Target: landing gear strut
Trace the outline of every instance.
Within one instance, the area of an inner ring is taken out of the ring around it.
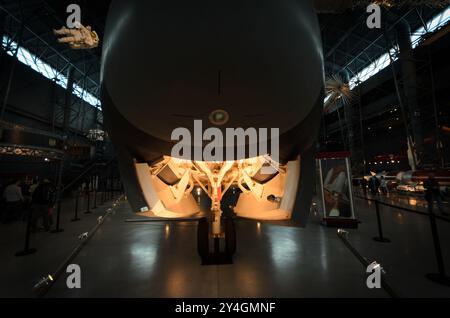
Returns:
[[[234,219],[230,218],[232,217],[227,217],[225,220],[225,250],[227,254],[231,257],[235,254],[236,250],[236,232]]]
[[[208,255],[209,251],[209,225],[206,218],[201,218],[198,223],[197,234],[197,245],[199,256],[203,258],[202,259]]]
[[[233,257],[236,251],[236,233],[234,219],[228,217],[223,219],[223,231],[219,234],[210,234],[210,227],[215,226],[208,222],[207,218],[200,219],[198,223],[197,234],[197,242],[198,252],[202,260],[202,265],[233,264]]]

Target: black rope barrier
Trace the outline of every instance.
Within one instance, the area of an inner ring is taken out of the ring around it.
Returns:
[[[450,222],[448,218],[436,215],[433,211],[433,201],[429,201],[427,207],[429,212],[424,212],[398,206],[381,201],[378,199],[374,199],[360,196],[356,194],[354,196],[361,199],[371,202],[375,203],[377,217],[379,236],[373,239],[379,242],[389,242],[389,240],[383,237],[382,225],[381,220],[379,204],[392,208],[405,211],[428,217],[430,222],[431,231],[433,243],[434,251],[438,268],[438,273],[430,273],[426,275],[425,274],[426,278],[436,283],[447,286],[450,286],[450,278],[447,274],[445,270],[445,266],[442,251],[439,234],[436,222],[437,219],[446,222]]]
[[[50,290],[57,280],[62,274],[66,272],[66,269],[80,252],[92,238],[96,233],[100,227],[104,224],[105,220],[109,217],[118,204],[123,200],[123,197],[119,197],[114,203],[113,201],[111,208],[108,208],[103,216],[97,220],[97,224],[85,235],[81,235],[80,238],[82,241],[57,268],[53,273],[54,274],[47,275],[36,285],[35,285],[33,289],[35,297],[39,298],[43,298]]]
[[[346,231],[338,230],[337,233],[338,236],[344,244],[351,252],[361,263],[364,267],[365,268],[367,269],[371,263],[365,258],[352,246],[347,237],[348,233]],[[394,298],[398,298],[397,294],[387,281],[387,280],[384,273],[382,271],[382,275],[381,284],[382,288],[388,293],[390,297]]]

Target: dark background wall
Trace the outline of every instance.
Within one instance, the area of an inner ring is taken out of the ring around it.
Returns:
[[[49,148],[62,149],[65,134],[67,137],[64,176],[70,178],[80,173],[87,164],[92,160],[98,149],[107,147],[110,157],[112,153],[111,146],[92,142],[86,137],[90,129],[102,128],[101,115],[100,111],[74,95],[71,97],[69,129],[67,133],[63,133],[65,98],[66,90],[17,60],[4,116],[5,127],[0,122],[0,143],[7,144],[16,144]],[[13,179],[23,179],[37,176],[48,178],[56,182],[59,161],[42,157],[28,157],[5,155],[0,155],[0,184],[4,184]],[[6,90],[12,67],[15,60],[10,55],[2,54],[0,66],[0,106],[3,105]],[[26,131],[10,129],[10,124],[26,127]],[[51,147],[49,143],[50,138],[56,140],[56,146]],[[18,136],[11,140],[11,134]]]
[[[6,109],[5,120],[29,127],[50,131],[59,132],[62,128],[64,112],[64,103],[65,89],[61,87],[24,64],[17,62],[16,64]],[[82,135],[91,129],[96,128],[100,126],[98,110],[74,95],[73,94],[72,99],[70,115],[70,129],[72,133]],[[3,103],[5,93],[12,65],[14,58],[4,54],[0,77],[0,92],[1,102]]]

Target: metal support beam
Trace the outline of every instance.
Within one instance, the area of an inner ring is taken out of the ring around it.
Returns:
[[[9,99],[11,89],[13,80],[14,80],[14,76],[17,63],[17,57],[19,45],[18,46],[15,51],[13,56],[14,58],[12,62],[10,71],[7,83],[7,85],[2,105],[0,117],[3,121],[6,110],[6,109]],[[19,38],[18,43],[20,43],[22,38],[23,32],[23,23],[20,28],[19,34]]]
[[[416,65],[413,55],[413,50],[411,42],[411,31],[409,26],[406,21],[403,21],[397,25],[398,44],[400,51],[401,74],[402,74],[403,91],[405,99],[404,101],[408,108],[410,115],[411,125],[416,155],[417,164],[420,166],[423,158],[423,138],[421,118],[421,114],[418,101],[418,87]]]
[[[64,133],[68,132],[70,128],[70,122],[71,112],[72,94],[74,82],[74,68],[70,67],[68,71],[67,76],[68,80],[67,87],[65,94],[64,112],[63,127]]]
[[[407,118],[406,111],[401,92],[393,58],[390,52],[390,48],[393,46],[390,40],[388,32],[388,28],[384,25],[384,36],[386,41],[387,51],[389,55],[391,68],[395,85],[399,105],[401,112],[407,138],[407,142],[409,151],[411,155],[410,165],[412,170],[416,170],[417,166],[417,161],[414,148],[414,143],[411,135]]]
[[[370,43],[367,47],[358,54],[352,58],[349,62],[344,65],[340,71],[336,73],[337,75],[346,69],[351,65],[359,58],[364,54],[365,54],[367,50],[383,39],[384,35],[380,34],[377,38]],[[396,19],[387,29],[387,33],[394,29],[396,25],[404,19],[412,12],[414,12],[414,9],[411,9],[401,16]],[[356,45],[359,46],[364,41],[361,41],[361,42]],[[357,72],[359,70],[353,70]]]

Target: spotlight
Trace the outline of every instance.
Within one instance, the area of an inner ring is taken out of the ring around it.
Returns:
[[[47,275],[39,280],[39,282],[34,285],[33,289],[36,291],[46,286],[49,286],[52,282],[53,284],[54,279],[53,279],[52,275]]]

